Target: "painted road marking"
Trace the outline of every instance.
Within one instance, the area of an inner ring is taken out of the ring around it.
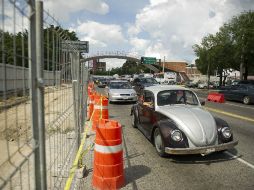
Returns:
[[[254,111],[254,108],[252,107],[247,106],[243,106],[235,104],[229,103],[226,102],[225,104],[234,106],[244,108],[253,109]]]
[[[254,122],[254,119],[247,117],[231,113],[227,112],[212,108],[208,107],[205,107],[205,109],[206,109],[213,112],[219,113],[232,117],[239,119],[246,120],[247,121]]]
[[[244,106],[236,104],[232,104],[232,103],[225,102],[224,104],[225,104],[229,105],[243,108],[252,109],[254,110],[254,107]],[[207,100],[207,98],[199,97],[199,99],[203,100]]]
[[[253,169],[254,169],[254,165],[246,161],[241,158],[240,158],[237,156],[227,151],[227,152],[224,153],[230,156],[234,159],[235,159],[244,164],[248,166]]]

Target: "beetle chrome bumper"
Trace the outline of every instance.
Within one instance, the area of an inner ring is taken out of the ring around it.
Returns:
[[[166,147],[165,150],[166,153],[171,154],[181,155],[188,154],[199,154],[206,155],[211,153],[228,149],[230,149],[237,145],[238,143],[238,141],[234,141],[230,142],[217,145],[203,147],[189,148],[172,148]]]

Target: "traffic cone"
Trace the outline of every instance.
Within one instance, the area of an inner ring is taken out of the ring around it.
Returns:
[[[124,176],[123,161],[122,138],[122,126],[116,121],[103,119],[99,121],[99,125],[96,129],[96,135],[94,151],[94,162],[93,175],[92,184],[94,188],[101,190],[113,190],[121,188],[125,182]]]
[[[92,128],[92,130],[96,131],[95,130],[95,129],[98,125],[100,119],[109,119],[108,104],[108,99],[103,96],[95,96],[94,102],[93,113],[93,114],[91,119],[93,123]]]

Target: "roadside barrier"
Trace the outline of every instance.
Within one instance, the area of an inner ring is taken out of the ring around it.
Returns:
[[[103,96],[95,96],[94,103],[94,107],[93,112],[94,110],[93,117],[91,119],[93,123],[92,128],[94,131],[95,129],[98,125],[100,119],[109,119],[108,104],[108,99]]]
[[[207,99],[209,101],[220,103],[225,103],[225,101],[224,94],[214,93],[209,93]]]
[[[123,160],[122,137],[122,128],[118,121],[101,119],[99,123],[98,127],[96,127],[96,136],[94,150],[94,164],[92,184],[94,188],[106,190],[112,190],[121,188],[125,184],[123,165]]]

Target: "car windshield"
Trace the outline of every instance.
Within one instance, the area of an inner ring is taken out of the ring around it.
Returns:
[[[142,84],[148,84],[146,83],[153,84],[158,84],[158,82],[153,78],[141,78],[140,81]]]
[[[199,105],[198,102],[197,98],[193,92],[186,90],[165,90],[167,91],[162,91],[158,93],[157,98],[157,105],[160,106],[176,104],[184,104],[195,105]]]
[[[111,84],[110,82],[109,88],[112,89],[130,89],[133,87],[127,82],[112,82]]]

